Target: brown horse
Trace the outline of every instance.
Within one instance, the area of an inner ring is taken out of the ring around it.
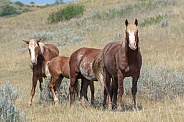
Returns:
[[[86,101],[88,101],[87,92],[87,87],[89,84],[93,84],[93,81],[98,81],[102,78],[100,74],[102,70],[101,67],[97,67],[101,64],[98,62],[102,61],[98,59],[101,59],[101,49],[90,48],[86,48],[84,47],[75,51],[71,54],[69,62],[70,70],[70,86],[69,90],[70,94],[70,106],[72,103],[72,97],[74,90],[74,86],[75,82],[78,77],[83,76],[82,79],[84,81],[82,85],[83,86],[82,91],[84,92],[82,92]],[[94,86],[91,91],[92,92],[91,99],[91,104],[95,103],[94,102]]]
[[[117,41],[109,43],[104,47],[102,54],[102,60],[104,75],[104,82],[106,89],[105,87],[104,96],[104,100],[103,105],[107,104],[106,103],[107,95],[108,93],[108,98],[109,102],[108,106],[110,110],[112,106],[112,93],[110,96],[110,84],[111,78],[113,79],[113,83],[111,84],[116,84],[112,87],[118,87],[114,91],[118,93],[117,102],[118,109],[121,109],[122,100],[122,96],[124,92],[123,81],[125,77],[131,77],[133,78],[132,83],[132,91],[134,107],[136,107],[136,98],[137,86],[137,82],[140,76],[140,71],[142,63],[142,59],[139,46],[139,42],[138,31],[137,27],[138,23],[137,19],[136,19],[134,24],[132,24],[128,23],[127,18],[125,22],[126,28],[125,33],[125,42],[121,41]],[[115,92],[114,96],[115,98],[117,96]]]
[[[49,86],[50,90],[52,93],[54,100],[55,103],[59,102],[58,101],[58,99],[56,95],[56,92],[55,92],[57,88],[59,88],[60,85],[63,78],[66,77],[64,78],[69,78],[69,70],[70,72],[69,65],[69,57],[62,56],[58,56],[54,58],[50,61],[45,64],[48,64],[44,67],[46,67],[47,74],[46,75],[47,77],[51,76],[51,80],[48,86]],[[82,99],[83,93],[82,95],[83,82],[82,80],[82,82],[80,94],[80,99]],[[90,86],[91,90],[94,90],[94,86],[93,85],[95,84],[91,84]],[[75,89],[76,94],[78,95],[78,89]],[[75,80],[77,80],[82,77],[80,76]],[[77,83],[74,85],[77,85],[78,81],[74,82]],[[76,86],[74,87],[79,87],[77,86]],[[91,92],[94,93],[94,91]],[[95,95],[93,94],[92,94],[93,96]],[[55,87],[56,89],[53,88]]]
[[[23,40],[24,42],[28,44],[29,47],[28,48],[31,59],[33,75],[32,76],[32,84],[31,95],[30,99],[29,104],[32,105],[32,100],[35,93],[35,90],[38,79],[40,83],[40,90],[42,91],[41,83],[43,82],[43,77],[45,77],[45,64],[46,62],[51,60],[53,58],[59,55],[59,51],[58,48],[50,44],[44,44],[40,42],[43,38],[41,38],[37,40],[33,39],[29,40]]]

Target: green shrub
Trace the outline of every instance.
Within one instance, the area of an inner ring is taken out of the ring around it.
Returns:
[[[19,14],[19,12],[17,12],[16,8],[12,6],[8,5],[4,6],[0,12],[0,16],[4,16],[13,15]]]
[[[162,19],[163,21],[164,16],[158,15],[154,17],[150,17],[143,20],[144,21],[140,23],[139,26],[143,27],[148,25],[155,24],[161,22]]]
[[[34,2],[30,2],[30,4],[36,4]]]
[[[14,103],[15,103],[18,97],[18,91],[16,87],[16,89],[14,88],[13,87],[10,83],[11,82],[7,82],[5,85],[0,87],[0,121],[3,122],[12,122],[27,121],[27,119],[24,113],[20,114],[19,110],[18,110],[14,107]]]
[[[83,14],[84,10],[84,6],[83,5],[75,4],[69,4],[69,5],[62,9],[59,9],[55,12],[50,13],[48,18],[47,18],[49,23],[56,23],[60,21],[69,20],[72,18],[77,17]]]
[[[23,7],[24,5],[24,4],[18,1],[14,3],[20,7]]]

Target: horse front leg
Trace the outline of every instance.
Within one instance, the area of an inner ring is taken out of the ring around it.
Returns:
[[[32,78],[32,87],[30,95],[30,99],[29,104],[31,107],[32,103],[33,97],[35,93],[36,85],[37,85],[38,77],[37,77],[33,75]]]
[[[117,109],[120,110],[121,110],[122,100],[122,96],[124,92],[123,82],[124,78],[124,75],[123,74],[119,69],[118,74],[118,92],[117,105]]]
[[[43,87],[42,89],[43,78],[41,76],[39,79],[39,84],[40,90],[42,93]]]
[[[137,89],[137,85],[138,77],[134,77],[132,80],[132,87],[131,92],[132,90],[133,101],[132,99],[134,107],[136,110],[136,97]]]

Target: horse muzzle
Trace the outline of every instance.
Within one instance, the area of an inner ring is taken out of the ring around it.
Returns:
[[[135,43],[130,43],[129,45],[130,49],[135,50],[137,49],[137,47]]]
[[[37,65],[37,61],[35,60],[31,60],[31,62],[33,65]]]

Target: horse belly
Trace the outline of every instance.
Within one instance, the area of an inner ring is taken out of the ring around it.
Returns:
[[[65,78],[69,78],[69,67],[68,66],[64,66],[62,70],[62,74]]]
[[[116,61],[111,58],[106,58],[105,61],[105,66],[107,71],[112,75],[116,75],[117,74]]]
[[[80,71],[81,73],[86,79],[90,80],[94,80],[95,78],[95,76],[92,69],[92,62],[85,62],[81,63],[80,67]]]

